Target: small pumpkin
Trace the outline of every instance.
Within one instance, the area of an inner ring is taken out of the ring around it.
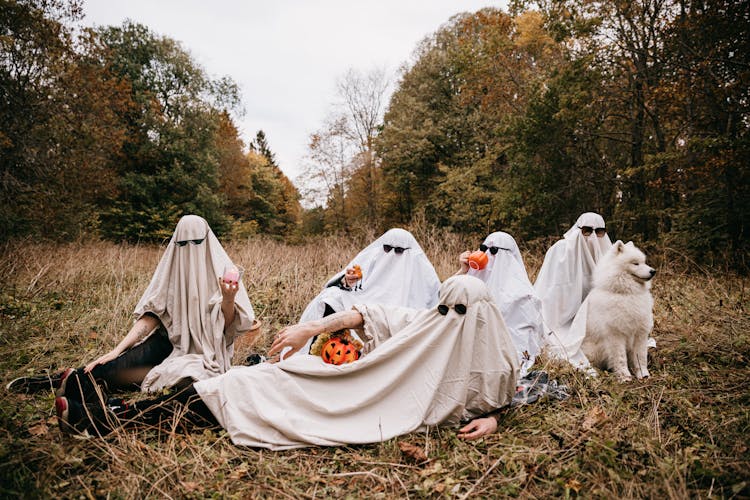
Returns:
[[[475,270],[481,270],[485,268],[488,262],[488,257],[486,253],[481,251],[482,250],[478,250],[471,253],[468,258],[468,263],[471,268]]]
[[[339,365],[356,361],[361,356],[355,345],[347,339],[339,337],[331,337],[324,345],[321,350],[321,356],[324,362],[330,364]]]

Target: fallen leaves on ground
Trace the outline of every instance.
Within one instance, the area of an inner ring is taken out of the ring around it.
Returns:
[[[404,456],[416,462],[424,462],[428,460],[427,456],[424,452],[421,447],[411,444],[405,441],[399,441],[398,444],[399,448]]]

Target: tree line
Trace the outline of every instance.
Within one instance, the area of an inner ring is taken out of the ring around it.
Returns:
[[[750,204],[749,173],[750,6],[747,1],[638,0],[634,1],[547,0],[531,1],[512,0],[509,12],[488,8],[472,14],[457,15],[421,43],[401,75],[385,112],[366,143],[343,161],[343,183],[328,191],[325,219],[332,227],[362,219],[386,225],[405,222],[420,213],[431,222],[460,232],[485,233],[501,228],[524,240],[560,234],[585,210],[602,213],[615,237],[669,247],[703,261],[728,258],[745,265]],[[311,142],[310,151],[320,153],[320,137],[346,138],[367,106],[345,109]],[[343,86],[342,101],[375,104],[371,85]]]
[[[0,0],[0,232],[5,238],[27,235],[63,239],[89,233],[116,240],[159,240],[169,235],[177,217],[188,212],[204,215],[219,234],[242,236],[259,233],[287,236],[351,230],[360,227],[383,229],[418,217],[469,235],[503,229],[523,240],[559,235],[585,210],[603,214],[614,237],[669,247],[704,262],[730,257],[733,263],[746,264],[749,200],[750,0],[647,0],[625,1],[511,0],[508,12],[492,8],[455,16],[421,42],[392,85],[382,71],[346,73],[337,83],[339,101],[321,127],[311,134],[303,172],[294,185],[282,173],[262,131],[246,146],[240,138],[233,119],[242,111],[237,86],[228,78],[210,79],[181,44],[137,24],[77,30],[72,26],[83,17],[77,0]]]
[[[92,234],[115,240],[160,241],[170,236],[177,218],[188,212],[204,216],[218,234],[248,235],[258,232],[283,235],[296,226],[301,210],[296,189],[279,168],[261,130],[247,148],[239,136],[232,116],[242,111],[237,85],[229,78],[211,79],[180,43],[133,22],[94,29],[75,29],[83,14],[79,0],[0,0],[0,233],[4,238],[24,236],[66,239]]]

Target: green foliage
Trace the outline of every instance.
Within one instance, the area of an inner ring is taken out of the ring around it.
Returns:
[[[481,233],[489,227],[494,227],[497,217],[494,209],[493,198],[498,189],[493,176],[491,167],[486,160],[482,160],[473,166],[449,169],[443,166],[439,166],[441,172],[445,173],[445,178],[437,188],[426,208],[426,212],[441,226],[448,226],[459,232],[472,233]]]
[[[103,213],[102,234],[109,238],[160,240],[173,228],[177,217],[189,213],[195,213],[206,218],[216,233],[220,234],[228,229],[229,219],[223,212],[225,197],[219,190],[219,161],[222,156],[216,136],[226,130],[221,127],[227,116],[210,107],[209,99],[232,102],[232,85],[214,85],[177,42],[151,33],[146,27],[126,22],[122,27],[101,28],[99,35],[106,50],[101,51],[102,64],[130,83],[133,101],[140,106],[122,117],[129,129],[129,140],[123,149],[125,158],[120,169],[119,195],[112,208]],[[228,92],[227,96],[213,95],[219,91]]]
[[[325,210],[321,207],[314,207],[303,212],[301,216],[300,229],[300,233],[307,235],[320,235],[324,234],[326,229],[325,224]]]
[[[77,2],[3,1],[0,6],[0,146],[0,237],[28,235],[69,239],[96,228],[98,203],[112,195],[115,189],[113,170],[124,137],[115,113],[127,106],[127,97],[117,83],[108,78],[106,73],[76,57],[70,29],[64,24],[81,18],[80,6]]]
[[[653,212],[666,205],[670,209],[656,219],[663,224],[670,224],[669,228],[660,228],[665,232],[664,243],[673,248],[678,248],[702,262],[721,263],[729,254],[738,256],[737,264],[743,267],[749,265],[745,259],[749,250],[747,239],[742,233],[748,226],[748,215],[750,211],[750,170],[746,167],[750,161],[750,149],[747,144],[735,143],[719,139],[693,139],[677,152],[663,155],[656,155],[647,162],[649,177],[649,187],[654,189],[651,200]]]
[[[459,99],[461,84],[460,72],[463,63],[460,59],[458,51],[458,39],[455,22],[424,41],[417,51],[418,56],[414,65],[404,73],[385,115],[383,128],[376,142],[376,149],[382,161],[385,189],[391,193],[386,212],[392,219],[402,222],[408,220],[429,198],[439,182],[441,175],[438,164],[449,165],[465,162],[466,157],[473,157],[472,151],[477,147],[473,124],[477,120],[473,106],[465,106]]]
[[[228,114],[239,106],[238,88],[229,78],[211,80],[177,41],[153,34],[147,27],[127,21],[123,26],[83,30],[76,41],[67,23],[82,18],[79,2],[2,1],[0,12],[2,54],[0,65],[0,137],[0,232],[4,237],[29,234],[54,239],[71,239],[85,233],[115,239],[160,241],[171,233],[179,216],[192,212],[204,216],[218,234],[228,231],[230,222],[248,215],[227,210],[227,202],[250,198],[251,192],[223,189],[238,178],[249,178],[242,144]]]
[[[300,214],[300,208],[296,189],[280,169],[270,162],[267,156],[252,151],[246,156],[250,166],[249,182],[252,188],[252,194],[247,200],[248,215],[254,221],[261,232],[276,235],[288,235],[296,229]]]
[[[278,166],[276,162],[275,155],[271,150],[268,144],[265,134],[264,130],[259,130],[256,134],[255,140],[251,142],[250,146],[250,150],[256,152],[264,157],[271,166],[278,168]]]
[[[750,51],[750,22],[746,15],[749,2],[594,2],[541,0],[512,2],[513,18],[493,8],[455,17],[419,46],[414,63],[405,71],[392,98],[377,145],[382,167],[390,222],[401,223],[423,207],[432,221],[467,233],[503,229],[524,240],[556,235],[584,210],[602,213],[613,236],[649,245],[659,242],[671,244],[704,262],[724,255],[746,266],[748,223],[748,137],[750,118],[747,58]]]

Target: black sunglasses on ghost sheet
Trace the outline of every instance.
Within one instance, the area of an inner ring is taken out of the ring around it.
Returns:
[[[590,226],[578,226],[581,230],[581,231],[584,236],[588,236],[592,234],[592,231],[596,233],[597,237],[603,237],[606,233],[606,229],[602,227],[598,228],[594,228]]]
[[[482,252],[486,252],[489,248],[491,255],[496,255],[500,248],[495,246],[490,247],[486,246],[488,245],[480,244],[479,248]]]
[[[404,251],[409,249],[409,247],[403,248],[405,247],[395,247],[390,245],[384,244],[383,247],[385,253],[389,253],[392,249],[396,254],[402,254]]]
[[[177,241],[174,242],[176,246],[181,247],[183,247],[189,243],[190,243],[194,245],[199,245],[206,239],[207,235],[203,237],[204,238],[187,240]]]
[[[467,310],[467,306],[463,304],[455,304],[453,307],[456,312],[461,315],[465,314]],[[444,316],[447,315],[450,308],[449,306],[444,304],[440,304],[437,308],[439,313]]]

